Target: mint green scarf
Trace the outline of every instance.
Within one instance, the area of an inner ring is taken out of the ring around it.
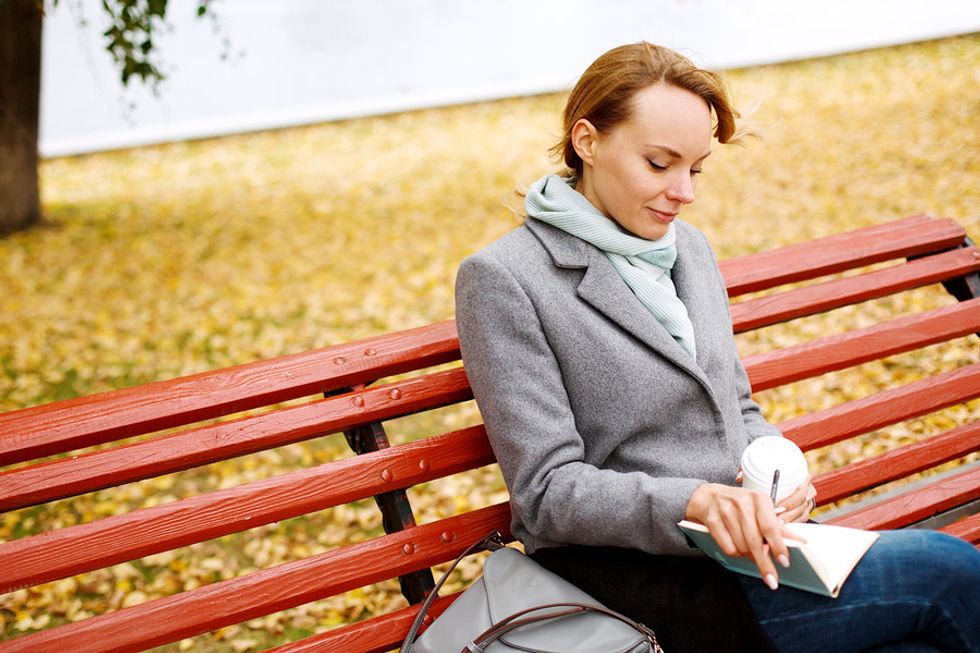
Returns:
[[[670,276],[670,271],[676,259],[675,228],[672,223],[663,239],[652,241],[630,235],[612,220],[603,215],[582,195],[574,189],[575,180],[549,174],[531,185],[526,196],[525,205],[528,216],[552,225],[593,245],[604,252],[618,273],[640,301],[692,357],[697,356],[693,327],[686,308],[678,297]]]

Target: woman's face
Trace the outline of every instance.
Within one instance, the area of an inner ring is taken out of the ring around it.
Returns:
[[[693,202],[697,175],[705,158],[710,154],[711,124],[709,107],[703,99],[686,90],[660,83],[637,92],[633,99],[631,116],[605,133],[599,133],[587,120],[580,120],[572,129],[573,144],[583,161],[583,174],[576,187],[594,206],[632,234],[652,240],[663,237],[683,206]]]

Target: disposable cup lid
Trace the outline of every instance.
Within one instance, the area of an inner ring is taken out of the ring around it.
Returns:
[[[793,489],[805,480],[808,472],[806,459],[800,448],[789,439],[778,436],[763,436],[755,440],[744,450],[741,461],[743,475],[754,480],[756,484],[770,484],[776,469],[780,470],[779,486]]]

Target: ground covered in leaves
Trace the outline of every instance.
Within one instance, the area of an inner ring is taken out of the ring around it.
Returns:
[[[0,411],[246,362],[451,318],[454,271],[463,257],[519,224],[507,207],[518,205],[513,190],[556,168],[548,158],[564,97],[558,94],[47,161],[42,166],[43,198],[50,226],[0,240]],[[728,75],[740,106],[757,106],[750,119],[762,137],[742,147],[717,147],[701,179],[698,200],[685,217],[706,231],[721,259],[922,212],[957,218],[976,240],[980,235],[980,35],[737,71]],[[379,529],[377,511],[365,501],[26,590],[0,595],[0,640],[316,553]],[[196,470],[0,516],[0,539],[10,539],[260,478],[284,468],[313,464],[345,455],[335,436]],[[765,412],[775,421],[978,360],[975,337],[931,348],[928,356],[905,355],[759,394]],[[382,593],[361,590],[175,644],[163,650],[256,651],[399,604],[396,587]],[[779,347],[880,317],[954,301],[940,290],[926,288],[900,301],[886,300],[740,336],[742,354]],[[815,470],[831,469],[881,447],[895,446],[978,417],[980,403],[972,402],[810,455]],[[494,473],[484,470],[423,487],[412,497],[425,521],[506,497]],[[419,421],[390,425],[397,439],[472,423],[477,417],[472,404]]]

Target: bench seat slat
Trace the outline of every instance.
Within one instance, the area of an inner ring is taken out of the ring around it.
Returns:
[[[196,428],[131,444],[0,473],[0,510],[9,510],[157,476],[337,432],[370,423],[470,399],[472,395],[462,368],[455,368],[276,411],[208,426]]]
[[[767,251],[730,258],[720,263],[730,297],[839,272],[896,258],[913,256],[954,248],[964,242],[967,233],[952,219],[934,219],[920,215]]]
[[[380,378],[460,359],[455,324],[452,320],[444,322],[331,347],[217,370],[0,414],[0,466],[156,431],[284,401],[374,381]]]
[[[482,425],[463,430],[230,488],[220,490],[0,544],[0,594],[20,588],[58,579],[285,519],[362,499],[384,492],[413,485],[493,463],[494,459]],[[383,480],[384,471],[390,480]]]
[[[744,301],[732,305],[731,310],[735,333],[740,333],[811,315],[951,279],[980,270],[980,251],[972,248],[960,248],[852,277],[832,280],[776,294]]]
[[[916,349],[980,331],[980,297],[926,312],[907,316],[868,327],[822,338],[798,345],[747,357],[744,362],[753,390],[761,391],[899,353]]]
[[[271,649],[266,653],[348,653],[353,650],[365,653],[385,653],[399,647],[416,616],[419,608],[417,604],[389,614],[346,626],[339,627],[325,633],[315,635]],[[426,621],[437,618],[462,592],[441,597],[432,602]]]
[[[901,386],[782,422],[776,426],[805,451],[830,444],[892,424],[924,415],[980,396],[980,363],[975,363]]]
[[[892,529],[904,527],[980,497],[980,466],[961,473],[945,477],[938,481],[900,494],[848,513],[827,522],[836,525],[875,530]]]
[[[510,510],[508,504],[499,504],[428,524],[337,549],[159,599],[0,643],[0,653],[34,652],[41,650],[63,650],[75,653],[118,653],[157,646],[338,594],[453,559],[469,545],[496,529],[509,539]]]
[[[939,529],[940,530],[975,544],[980,543],[980,513],[975,513]]]
[[[952,429],[947,432],[844,467],[818,476],[814,481],[818,494],[818,505],[833,502],[881,484],[886,483],[935,466],[980,450],[980,420]]]

